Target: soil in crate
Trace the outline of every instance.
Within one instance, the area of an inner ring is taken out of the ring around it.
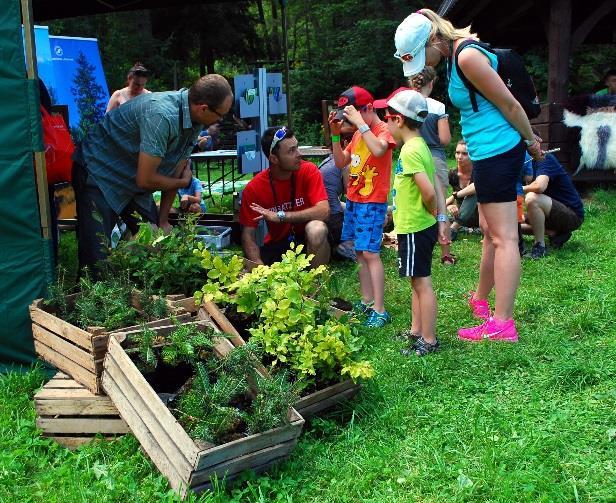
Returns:
[[[176,394],[193,375],[193,369],[188,363],[182,363],[176,366],[172,366],[160,361],[155,370],[142,372],[145,379],[158,394]]]
[[[257,320],[257,316],[238,312],[235,305],[229,305],[223,308],[223,312],[231,324],[238,332],[244,341],[248,341],[250,339],[251,335],[248,330],[254,325]]]

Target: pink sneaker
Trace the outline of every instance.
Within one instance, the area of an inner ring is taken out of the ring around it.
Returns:
[[[475,292],[469,292],[468,303],[472,310],[472,313],[475,318],[486,320],[490,317],[491,314],[489,304],[487,300],[475,299]]]
[[[458,330],[458,338],[462,340],[473,342],[479,342],[483,340],[485,328],[489,321],[487,321],[477,326],[466,328],[462,328]]]
[[[506,321],[502,321],[494,318],[490,318],[486,325],[484,337],[485,335],[490,341],[518,342],[518,334],[516,329],[514,320],[510,319]]]
[[[517,342],[518,336],[514,320],[512,319],[506,321],[502,321],[494,318],[490,318],[480,326],[459,329],[458,333],[458,337],[462,340],[473,342],[479,342],[485,338],[492,341]]]

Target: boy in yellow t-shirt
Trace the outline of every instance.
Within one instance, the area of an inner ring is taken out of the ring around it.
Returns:
[[[410,329],[403,333],[411,341],[411,347],[403,350],[403,354],[416,353],[419,357],[437,351],[440,345],[435,333],[437,307],[431,279],[431,266],[433,249],[438,239],[442,242],[447,242],[447,217],[445,213],[445,203],[439,184],[435,184],[435,165],[429,149],[420,134],[419,129],[428,112],[426,100],[419,92],[411,90],[403,90],[389,99],[386,120],[388,129],[398,144],[403,143],[398,161],[394,171],[393,208],[394,223],[398,241],[398,263],[400,277],[411,277],[412,293],[412,319]]]

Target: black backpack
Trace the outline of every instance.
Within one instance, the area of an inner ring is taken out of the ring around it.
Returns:
[[[524,61],[518,53],[511,49],[492,48],[489,44],[474,40],[467,40],[460,43],[455,54],[455,63],[458,74],[469,91],[469,95],[474,112],[478,112],[476,93],[481,95],[480,91],[468,80],[461,70],[458,63],[458,57],[461,50],[470,45],[476,45],[496,55],[498,62],[498,74],[516,99],[520,103],[529,119],[535,118],[540,114],[541,109],[535,86],[531,77],[525,67]]]

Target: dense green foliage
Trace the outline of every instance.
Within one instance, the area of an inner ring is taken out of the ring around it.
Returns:
[[[240,277],[239,261],[235,256],[226,262],[217,257],[212,258],[207,250],[194,252],[203,258],[202,263],[205,268],[209,267],[208,282],[194,295],[197,302],[213,300],[235,308],[238,314],[248,316],[251,323],[248,333],[251,340],[262,344],[274,370],[280,367],[291,372],[300,388],[316,385],[321,386],[349,377],[355,380],[373,377],[374,371],[369,362],[360,359],[364,341],[359,335],[356,320],[351,319],[337,320],[328,312],[331,296],[328,286],[330,273],[325,266],[310,269],[310,258],[303,251],[303,245],[292,246],[279,261],[269,266],[259,265]]]
[[[200,245],[203,249],[203,245],[196,237],[198,229],[196,216],[192,215],[181,225],[174,226],[171,232],[166,234],[160,229],[154,231],[149,223],[140,223],[138,233],[131,241],[121,240],[116,248],[109,251],[107,263],[108,269],[107,274],[127,274],[130,280],[136,284],[138,288],[143,288],[155,291],[161,291],[165,294],[183,294],[191,297],[193,292],[203,284],[203,273],[199,259],[192,251]]]
[[[325,502],[388,501],[405,502],[613,501],[616,484],[616,422],[616,330],[612,319],[616,308],[616,278],[613,273],[616,250],[616,192],[599,192],[586,201],[587,219],[564,248],[539,261],[525,261],[515,309],[521,335],[519,344],[466,344],[456,340],[455,329],[473,322],[462,295],[475,285],[480,248],[479,236],[467,236],[452,245],[460,261],[454,268],[441,267],[435,251],[433,279],[439,304],[438,333],[444,346],[441,352],[421,359],[403,357],[392,335],[409,325],[410,285],[397,277],[394,252],[385,251],[386,301],[395,323],[371,332],[368,356],[377,372],[349,407],[315,420],[307,427],[289,461],[261,477],[248,476],[245,484],[200,497],[199,502]],[[0,377],[0,501],[67,501],[132,502],[174,501],[165,482],[130,434],[116,442],[91,444],[71,452],[40,436],[36,429],[32,396],[45,379],[39,371]],[[334,269],[348,295],[358,294],[353,265],[340,264]]]
[[[137,293],[124,274],[94,282],[87,275],[81,276],[76,287],[79,293],[72,298],[67,296],[71,291],[63,268],[59,268],[56,281],[48,287],[45,303],[53,309],[57,316],[84,329],[88,327],[103,327],[108,330],[112,330],[133,325],[140,322],[146,322],[167,317],[168,309],[164,298],[152,295],[149,289]]]

